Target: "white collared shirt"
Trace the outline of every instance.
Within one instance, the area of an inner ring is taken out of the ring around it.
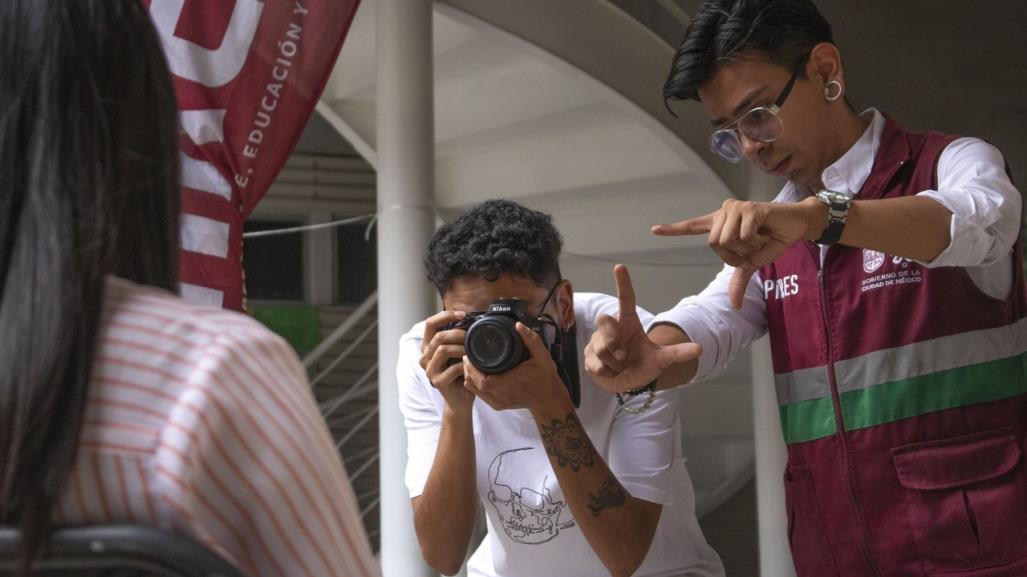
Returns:
[[[917,195],[930,197],[951,211],[950,244],[932,261],[919,263],[929,268],[949,266],[965,267],[973,280],[985,293],[1003,300],[1012,286],[1013,272],[1007,260],[1019,232],[1022,198],[1005,171],[1005,162],[999,150],[980,139],[967,137],[957,139],[948,145],[939,157],[937,169],[937,190],[924,190]],[[704,348],[694,382],[715,376],[743,349],[767,331],[766,305],[759,273],[755,274],[748,285],[741,310],[732,310],[728,298],[728,283],[734,267],[726,266],[700,294],[684,298],[673,308],[656,316],[654,323],[675,324]],[[884,115],[872,107],[860,115],[870,118],[870,124],[858,141],[840,158],[821,173],[825,188],[850,195],[858,193],[871,173],[885,123]],[[789,181],[773,202],[796,202],[804,199],[804,193]],[[821,247],[821,263],[827,248]]]

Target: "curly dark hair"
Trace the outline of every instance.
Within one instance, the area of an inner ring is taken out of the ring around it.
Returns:
[[[538,286],[550,287],[562,278],[559,267],[559,258],[563,242],[549,215],[508,200],[489,200],[477,206],[437,231],[429,245],[425,261],[428,279],[442,295],[450,288],[454,279],[460,277],[484,278],[491,281],[504,274],[531,278]]]
[[[671,70],[663,88],[664,100],[699,100],[698,89],[713,77],[719,64],[724,60],[743,55],[756,55],[792,70],[820,42],[833,43],[833,33],[830,25],[811,0],[705,0],[693,18],[682,43],[674,55]],[[799,69],[799,77],[804,78],[804,71]]]

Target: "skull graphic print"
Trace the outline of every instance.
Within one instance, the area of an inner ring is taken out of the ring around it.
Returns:
[[[554,501],[550,492],[546,485],[547,478],[543,478],[538,486],[538,490],[526,487],[518,488],[505,478],[504,471],[518,470],[516,463],[518,453],[535,450],[529,446],[499,453],[493,460],[489,468],[489,477],[490,487],[488,499],[497,512],[504,531],[515,542],[532,545],[544,543],[557,537],[561,529],[573,527],[575,523],[569,508],[563,501]]]

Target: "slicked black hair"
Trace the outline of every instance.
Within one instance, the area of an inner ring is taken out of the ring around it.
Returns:
[[[728,59],[744,55],[759,57],[793,70],[816,45],[822,42],[834,43],[831,26],[810,0],[706,0],[694,16],[683,41],[674,56],[670,73],[663,87],[664,100],[699,100],[698,90],[713,77],[719,64]],[[804,72],[800,69],[799,76],[804,78]]]
[[[428,279],[442,295],[452,286],[453,280],[459,277],[483,278],[492,281],[504,274],[531,278],[538,286],[549,288],[562,279],[559,267],[559,258],[563,242],[549,215],[508,200],[490,200],[479,205],[437,231],[429,245],[425,261]]]

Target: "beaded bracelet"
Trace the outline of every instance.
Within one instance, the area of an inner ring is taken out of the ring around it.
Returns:
[[[621,409],[630,414],[640,414],[646,412],[653,404],[655,397],[655,391],[657,383],[655,379],[643,387],[615,394]],[[646,400],[640,407],[636,408],[628,407],[622,395],[633,397],[641,395],[648,393]]]

